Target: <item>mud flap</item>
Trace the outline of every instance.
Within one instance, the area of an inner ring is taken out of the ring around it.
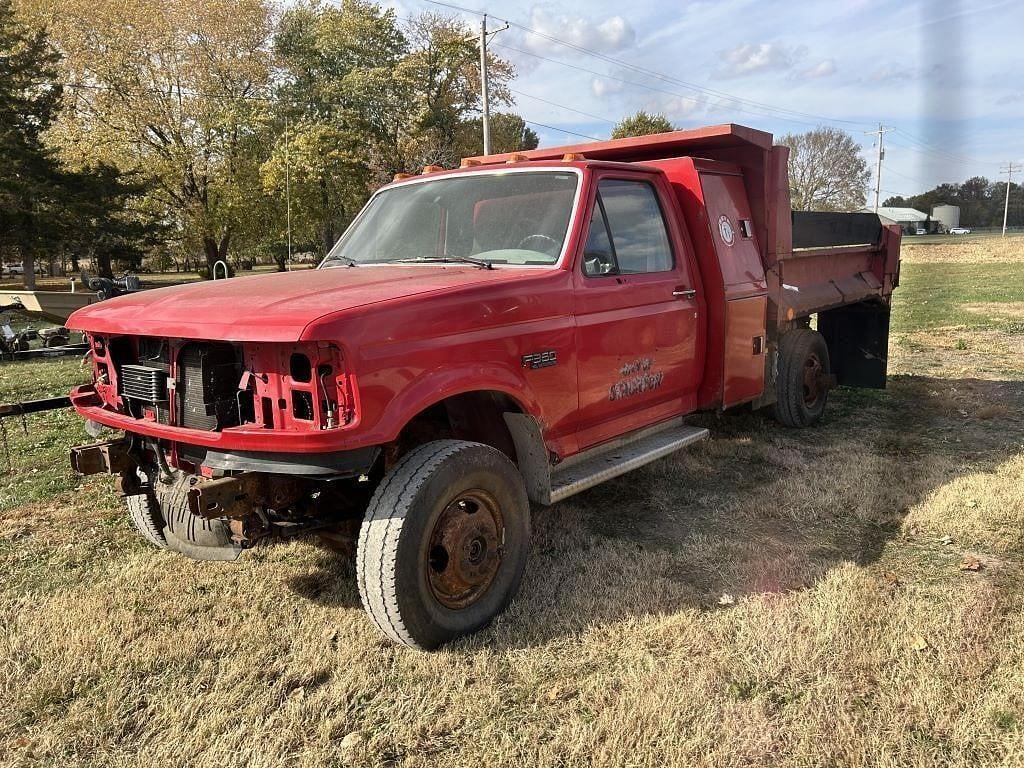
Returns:
[[[828,347],[831,369],[839,385],[862,388],[884,389],[886,385],[890,306],[877,302],[863,302],[820,312],[818,316],[818,330],[825,339]]]

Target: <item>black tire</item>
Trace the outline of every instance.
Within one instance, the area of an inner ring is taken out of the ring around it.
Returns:
[[[127,497],[129,513],[136,528],[145,539],[159,547],[176,551],[194,559],[223,561],[236,559],[241,552],[241,546],[232,540],[230,528],[226,521],[217,519],[212,520],[194,516],[188,506],[188,492],[191,486],[191,477],[182,473],[175,473],[173,481],[168,483],[154,476],[146,493]]]
[[[778,421],[787,427],[800,428],[811,426],[820,420],[824,412],[828,396],[827,380],[830,373],[830,366],[827,344],[821,334],[808,328],[796,328],[782,335],[779,343],[777,365],[775,414]]]
[[[378,628],[395,642],[423,650],[432,650],[454,639],[481,629],[506,608],[518,589],[527,559],[530,535],[529,504],[523,481],[514,464],[501,452],[484,444],[452,440],[432,441],[407,453],[383,478],[366,511],[358,539],[356,564],[359,592],[364,608]],[[468,585],[459,593],[451,584]]]
[[[126,501],[131,521],[138,532],[146,541],[161,549],[168,549],[167,541],[163,534],[164,522],[160,507],[155,498],[149,491],[142,494],[127,496]]]

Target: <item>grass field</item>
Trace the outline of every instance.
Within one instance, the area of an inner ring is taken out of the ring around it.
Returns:
[[[549,509],[535,509],[532,557],[519,599],[492,628],[436,654],[422,654],[391,646],[372,628],[359,606],[351,562],[306,542],[256,550],[231,565],[197,563],[147,547],[131,530],[109,480],[74,478],[64,461],[67,446],[86,439],[76,418],[59,414],[6,422],[14,470],[0,477],[0,760],[3,766],[664,766],[1019,766],[1024,761],[1024,244],[970,258],[940,245],[908,248],[893,318],[889,389],[881,391],[836,390],[824,425],[795,433],[754,414],[699,417],[714,439]],[[75,360],[0,366],[0,401],[61,392],[84,374]]]

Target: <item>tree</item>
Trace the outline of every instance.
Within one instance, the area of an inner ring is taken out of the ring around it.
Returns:
[[[955,205],[960,208],[960,220],[963,225],[971,227],[1001,227],[1006,193],[1006,181],[993,182],[984,177],[973,177],[961,183],[943,183],[931,190],[907,197],[895,196],[884,200],[884,206],[909,207],[929,213],[935,205],[946,204]],[[1011,185],[1008,226],[1024,226],[1024,186],[1014,183]]]
[[[481,112],[481,89],[479,71],[479,53],[474,32],[459,18],[427,12],[415,17],[406,30],[411,50],[404,58],[396,75],[410,84],[415,107],[411,128],[402,145],[406,168],[413,169],[427,165],[453,166],[460,161],[459,142],[464,133],[465,122]],[[511,63],[488,53],[489,100],[492,107],[510,104],[511,100],[508,83],[515,74]]]
[[[792,206],[795,210],[848,211],[862,208],[866,200],[866,186],[871,176],[868,164],[860,155],[860,147],[847,132],[829,127],[820,127],[803,134],[787,134],[778,141],[790,149],[789,172]]]
[[[9,0],[0,0],[0,249],[20,253],[24,267],[24,283],[31,290],[35,288],[35,267],[37,255],[53,240],[54,226],[58,221],[56,194],[62,179],[62,171],[53,151],[44,144],[42,136],[53,120],[61,99],[61,87],[54,84],[59,57],[49,46],[43,28],[31,32],[17,20]]]
[[[490,125],[491,135],[491,147],[493,154],[528,150],[537,148],[539,140],[538,134],[528,126],[522,117],[511,113],[496,113],[491,115]],[[483,155],[482,118],[474,118],[463,123],[462,134],[458,143],[458,152],[462,157]]]
[[[267,106],[265,89],[269,81],[271,16],[267,0],[117,0],[25,0],[52,19],[51,32],[65,58],[65,77],[72,81],[68,106],[52,134],[69,162],[104,162],[153,180],[150,194],[176,224],[184,239],[201,247],[209,270],[216,261],[227,258],[230,247],[251,209],[248,198],[259,191],[258,170],[265,137],[259,133]]]
[[[286,11],[280,22],[274,39],[279,103],[274,116],[276,139],[271,156],[260,169],[265,191],[280,198],[290,186],[295,237],[308,243],[316,243],[320,254],[331,247],[340,231],[366,198],[377,158],[390,157],[393,164],[399,153],[400,139],[412,119],[411,85],[395,74],[409,46],[398,27],[394,12],[362,0],[344,0],[339,7],[304,2]],[[389,168],[388,180],[398,168]]]
[[[611,135],[611,139],[627,138],[674,131],[676,127],[662,114],[658,113],[650,114],[645,111],[641,110],[633,115],[625,118],[615,125]]]
[[[115,264],[121,269],[138,269],[146,251],[159,243],[163,230],[154,214],[143,206],[148,187],[141,179],[123,173],[113,165],[99,164],[67,173],[62,203],[68,217],[62,233],[62,245],[71,252],[73,268],[77,272],[81,256],[90,256],[98,275],[113,278]]]

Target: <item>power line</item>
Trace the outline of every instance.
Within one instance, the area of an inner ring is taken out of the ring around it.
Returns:
[[[525,123],[536,126],[561,132],[567,134],[595,141],[603,141],[603,139],[596,137],[561,128],[530,120],[523,118]]]
[[[541,55],[505,44],[495,44],[495,47],[519,53],[562,66],[634,87],[641,88],[654,92],[689,100],[694,98],[691,96],[626,79]],[[821,122],[809,122],[805,120],[777,115],[769,115],[762,112],[755,112],[740,106],[733,106],[735,111],[760,117],[767,117],[814,127],[818,127]]]
[[[917,138],[903,129],[897,128],[898,133],[919,147],[921,151],[926,151],[945,156],[959,162],[963,162],[979,164],[996,164],[992,161],[987,161],[955,153],[949,151],[935,146]]]
[[[586,112],[533,95],[522,92],[515,89],[509,88],[509,91],[518,95],[538,101],[558,108],[613,125],[616,125],[618,121],[615,121]]]

